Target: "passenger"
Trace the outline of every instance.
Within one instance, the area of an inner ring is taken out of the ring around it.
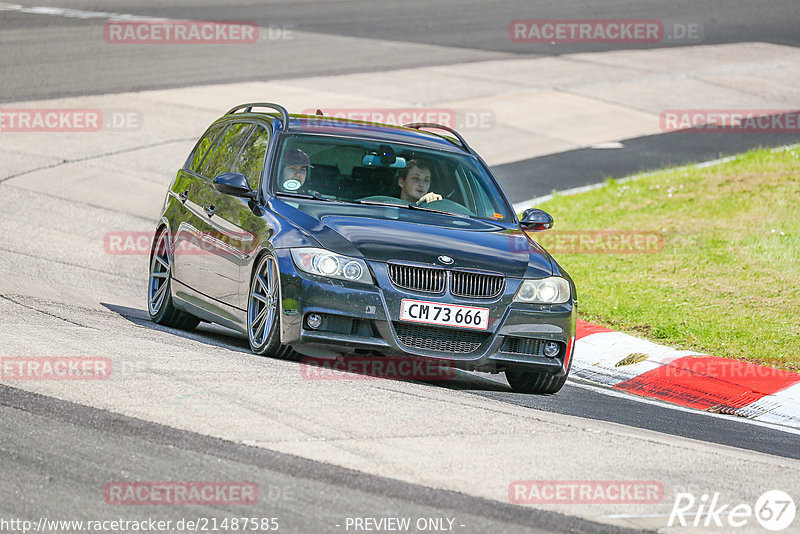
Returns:
[[[284,156],[283,166],[280,176],[280,185],[282,189],[289,191],[297,191],[301,189],[305,183],[308,176],[309,170],[312,166],[308,155],[300,149],[294,149],[287,152]]]
[[[432,172],[429,164],[420,160],[412,160],[407,161],[407,166],[398,172],[398,184],[400,187],[400,198],[405,201],[418,204],[425,203],[443,199],[442,195],[433,192],[429,192],[431,186]]]

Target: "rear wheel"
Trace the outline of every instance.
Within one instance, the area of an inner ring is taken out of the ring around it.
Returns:
[[[151,248],[150,263],[150,270],[148,286],[148,309],[151,319],[156,323],[168,327],[189,330],[193,329],[199,324],[200,319],[188,313],[175,308],[171,296],[171,269],[168,249],[169,248],[167,229],[163,228],[156,234]]]
[[[255,354],[272,356],[288,359],[297,359],[297,353],[287,346],[282,345],[280,341],[279,324],[279,290],[280,278],[277,263],[271,255],[267,254],[260,258],[253,273],[248,300],[247,323],[248,336],[251,349]]]
[[[508,369],[505,373],[507,380],[514,391],[519,393],[536,394],[552,394],[558,392],[566,382],[567,375],[559,376],[551,374]]]

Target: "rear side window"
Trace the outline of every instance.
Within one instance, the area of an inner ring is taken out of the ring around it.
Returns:
[[[193,171],[198,173],[205,156],[219,133],[222,129],[222,124],[208,131],[202,138],[198,144],[191,158],[189,168]]]
[[[252,127],[252,124],[246,123],[238,123],[230,126],[223,134],[213,151],[206,159],[202,174],[208,178],[213,179],[220,174],[228,172],[242,145],[247,138],[247,135]]]
[[[237,159],[231,168],[231,172],[238,172],[244,174],[247,178],[251,189],[255,190],[258,186],[260,176],[263,169],[266,152],[269,141],[269,135],[267,130],[261,126],[257,126],[246,141]]]

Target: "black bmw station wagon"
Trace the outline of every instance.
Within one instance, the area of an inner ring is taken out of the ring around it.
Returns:
[[[217,323],[247,334],[253,353],[285,358],[346,358],[355,356],[421,358],[472,371],[504,372],[515,392],[554,393],[566,382],[574,346],[576,317],[576,290],[570,276],[526,233],[549,229],[554,222],[547,213],[532,208],[519,220],[488,167],[455,130],[423,122],[402,127],[311,115],[291,115],[278,104],[252,103],[232,108],[204,132],[169,188],[151,250],[148,295],[149,316],[158,324],[191,330],[201,321]]]

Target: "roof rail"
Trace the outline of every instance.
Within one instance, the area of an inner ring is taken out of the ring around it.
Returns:
[[[404,127],[413,129],[430,128],[440,129],[448,132],[454,135],[460,143],[462,149],[468,153],[472,153],[472,150],[469,146],[464,138],[455,130],[453,128],[435,123],[429,123],[426,122],[422,123],[413,123],[405,124]],[[439,135],[441,137],[447,137]],[[449,138],[448,140],[452,142]]]
[[[277,104],[269,103],[247,103],[235,107],[228,111],[226,115],[232,114],[239,110],[244,108],[246,113],[250,113],[253,107],[264,107],[272,109],[279,112],[283,121],[282,130],[285,131],[289,128],[289,113],[284,107]]]

